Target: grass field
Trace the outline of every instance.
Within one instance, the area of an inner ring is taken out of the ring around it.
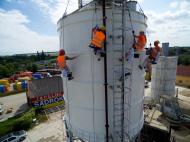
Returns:
[[[35,118],[39,121],[37,122],[43,122],[47,120],[47,117],[45,115],[41,114],[39,110],[37,112],[36,109],[32,108],[29,109],[29,110],[24,113],[8,119],[8,120],[1,122],[0,123],[0,136],[2,136],[13,131],[23,130],[27,130],[33,127],[34,126],[33,121],[34,117]]]

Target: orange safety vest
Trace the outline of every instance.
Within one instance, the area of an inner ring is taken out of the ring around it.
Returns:
[[[103,48],[104,47],[105,35],[102,31],[96,30],[94,31],[93,32],[93,37],[91,43],[93,45],[99,48]]]
[[[60,57],[60,54],[57,58],[57,63],[60,69],[64,69],[66,65],[65,55],[61,55]]]
[[[138,38],[136,45],[136,50],[138,51],[142,51],[144,48],[147,42],[146,36],[144,35],[139,35]]]
[[[152,50],[151,55],[152,58],[156,58],[156,57],[158,53],[158,51],[159,53],[161,49],[158,45],[156,48],[155,46]]]

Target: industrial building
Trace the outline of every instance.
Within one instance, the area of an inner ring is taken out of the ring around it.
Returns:
[[[183,86],[185,86],[189,88],[190,88],[190,67],[188,66],[183,66],[181,65],[177,67],[177,73],[176,80],[176,84]]]
[[[54,76],[52,77],[45,78],[39,79],[35,79],[28,81],[28,88],[26,94],[29,107],[30,106],[36,107],[37,108],[46,108],[54,106],[63,104],[64,99],[63,96],[63,87],[62,80],[60,76]]]

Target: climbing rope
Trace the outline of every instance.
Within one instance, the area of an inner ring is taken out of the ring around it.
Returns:
[[[92,81],[91,85],[92,83],[92,93],[93,105],[92,103],[93,107],[93,132],[94,130],[93,134],[94,142],[95,142],[95,138],[96,140],[95,135],[95,121],[94,117],[95,119],[94,104],[95,104],[94,100],[95,100],[94,96],[95,92],[94,85],[94,55],[92,51],[90,55],[91,55],[91,69]],[[95,18],[95,23],[97,26],[97,9],[96,4],[95,2],[95,7],[92,18],[92,28],[94,28],[94,16]],[[92,31],[91,40],[93,37],[93,33]]]
[[[131,14],[129,9],[127,9],[129,14],[129,18],[132,31],[134,43],[134,45],[136,41],[135,38],[134,28],[132,22]]]
[[[70,111],[69,100],[68,89],[67,82],[67,78],[65,83],[66,83],[67,96],[68,109],[68,114],[69,122],[70,124]]]
[[[68,0],[67,3],[66,8],[64,14],[64,15],[68,14],[67,13],[66,14],[67,10],[70,0]]]
[[[138,1],[137,3],[138,5],[141,13],[144,15],[145,15],[143,10],[140,5]]]

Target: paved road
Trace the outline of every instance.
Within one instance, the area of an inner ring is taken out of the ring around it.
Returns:
[[[0,98],[0,102],[3,103],[4,107],[4,114],[2,115],[0,115],[0,121],[2,121],[8,119],[8,118],[23,112],[28,108],[27,104],[26,93],[20,93],[18,94],[13,95],[9,96],[3,97]],[[13,108],[13,109],[12,113],[6,114],[6,112],[8,108]]]

